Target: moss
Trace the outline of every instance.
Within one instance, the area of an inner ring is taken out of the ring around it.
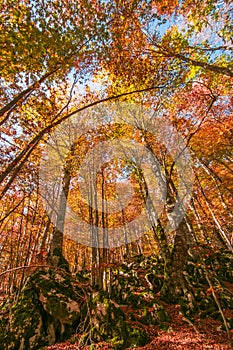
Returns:
[[[76,276],[77,280],[84,283],[89,281],[91,277],[91,275],[89,271],[87,270],[83,270],[78,273],[76,273]]]
[[[83,342],[91,339],[91,340],[95,342],[99,342],[104,341],[109,342],[113,345],[114,349],[123,349],[137,345],[145,344],[148,340],[148,338],[145,331],[132,328],[126,321],[126,317],[124,313],[120,307],[116,307],[114,301],[110,299],[106,292],[100,291],[92,296],[89,301],[89,305],[91,312],[91,316],[88,323],[89,329],[84,338],[83,337]]]
[[[170,292],[170,286],[168,282],[169,281],[164,281],[163,285],[161,289],[160,293],[162,300],[164,300],[166,303],[171,304],[177,303],[179,298],[177,297],[179,296],[174,296],[174,294]]]
[[[222,321],[222,317],[220,312],[218,311],[220,310],[215,311],[215,309],[213,312],[208,315],[209,316],[214,319],[217,320],[218,320]]]
[[[216,305],[214,300],[212,296],[212,295],[206,298],[203,298],[199,304],[200,309],[203,310],[207,310],[209,307],[214,306]]]
[[[232,294],[230,292],[226,291],[219,293],[219,297],[221,304],[221,306],[226,309],[229,308],[229,309],[233,309],[233,301]]]
[[[46,304],[46,309],[52,317],[53,316],[54,316],[59,319],[64,319],[62,318],[68,317],[69,313],[66,306],[66,303],[64,302],[59,298],[55,295],[50,295],[52,296],[48,296]]]
[[[118,337],[115,337],[110,340],[110,344],[112,345],[114,349],[119,350],[117,349],[121,350],[119,349],[124,349],[124,343],[123,339],[120,339],[119,341]]]
[[[6,349],[19,349],[21,347],[27,349],[34,349],[54,343],[56,341],[62,341],[68,339],[75,331],[80,318],[80,312],[82,301],[81,289],[78,295],[71,282],[71,276],[61,272],[51,271],[47,272],[43,271],[39,271],[32,275],[20,296],[17,304],[13,305],[11,312],[11,320],[10,325],[7,330],[4,345]]]
[[[212,318],[212,315],[215,315],[214,317],[216,317],[216,312],[217,313],[219,312],[216,310],[216,306],[212,306],[210,307],[204,311],[202,311],[200,317],[203,318],[211,316]]]
[[[7,327],[9,321],[8,317],[6,317],[0,316],[0,344],[4,344],[4,340]]]
[[[42,317],[41,315],[42,311],[41,306],[37,299],[34,290],[25,290],[22,296],[19,301],[16,305],[12,307],[12,320],[10,326],[7,331],[6,336],[4,340],[4,344],[5,348],[10,349],[18,349],[23,346],[26,349],[30,349],[37,348],[38,342],[41,346],[46,345],[46,335],[42,327]]]
[[[230,330],[231,329],[233,329],[233,318],[229,318],[228,321]]]
[[[144,346],[145,345],[150,341],[150,339],[147,334],[145,330],[143,329],[129,327],[127,330],[128,331],[128,335],[125,339],[123,343],[123,346],[128,347]]]
[[[158,309],[157,311],[159,323],[161,326],[164,323],[169,323],[171,322],[171,318],[170,317],[164,309],[160,307],[159,311]]]

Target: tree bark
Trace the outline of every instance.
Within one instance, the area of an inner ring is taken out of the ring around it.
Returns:
[[[67,205],[67,200],[69,192],[69,187],[71,178],[69,170],[66,168],[64,172],[62,191],[60,196],[60,200],[57,218],[56,222],[56,226],[54,227],[53,232],[52,238],[50,246],[50,250],[47,261],[54,266],[59,267],[61,267],[67,270],[68,268],[68,263],[65,258],[64,258],[62,253],[63,239],[63,234],[65,222],[65,217]]]
[[[162,291],[163,296],[170,301],[176,301],[180,296],[185,295],[188,290],[185,279],[183,274],[185,265],[186,265],[188,256],[188,251],[189,247],[187,241],[187,228],[184,218],[179,224],[175,232],[174,245],[170,257],[168,256],[165,263],[164,276],[164,285]]]

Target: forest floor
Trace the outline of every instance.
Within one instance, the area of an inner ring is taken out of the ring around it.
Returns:
[[[0,332],[0,342],[5,341],[4,350],[14,341],[15,349],[24,348],[22,340],[28,341],[33,338],[40,326],[42,341],[31,347],[32,349],[55,350],[124,350],[138,349],[143,350],[168,350],[172,349],[185,350],[217,349],[232,350],[229,337],[233,341],[233,256],[227,252],[218,251],[211,254],[205,249],[205,262],[214,284],[208,283],[205,279],[205,271],[197,257],[190,260],[185,270],[189,282],[194,291],[196,300],[195,309],[189,309],[187,304],[188,300],[184,298],[177,299],[177,304],[167,304],[161,292],[163,266],[155,256],[145,257],[137,256],[119,266],[112,272],[110,297],[106,291],[93,289],[90,285],[88,271],[77,274],[75,278],[63,270],[38,271],[32,275],[23,290],[17,303],[5,303],[0,314]],[[58,326],[67,327],[67,315],[72,318],[72,327],[68,328],[67,334],[62,336]],[[49,338],[47,334],[53,335],[53,341],[70,337],[69,340],[49,346]],[[223,312],[227,328],[231,329],[227,334],[225,330],[221,312]],[[71,302],[77,307],[80,313],[74,308],[70,312]],[[31,322],[33,326],[28,334],[27,325]],[[109,343],[102,341],[107,339]]]
[[[168,330],[162,330],[155,326],[147,326],[147,331],[150,335],[152,341],[148,344],[142,347],[137,347],[138,350],[168,350],[172,349],[185,350],[200,350],[204,349],[225,350],[231,350],[232,348],[229,343],[229,340],[226,332],[222,330],[222,322],[209,318],[201,319],[197,316],[193,324],[181,314],[179,305],[170,305],[163,303],[166,310],[169,314],[172,320]],[[80,336],[77,335],[66,342],[60,343],[52,346],[46,347],[46,350],[82,350],[99,349],[106,350],[115,349],[109,344],[105,343],[101,343],[90,346],[80,346],[79,343]],[[225,312],[228,316],[233,317],[233,310],[226,310]],[[231,333],[233,340],[233,329]],[[128,350],[134,349],[136,348],[128,348]]]

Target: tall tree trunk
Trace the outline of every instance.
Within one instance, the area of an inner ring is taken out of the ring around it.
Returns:
[[[164,272],[164,284],[161,293],[165,300],[172,302],[177,302],[181,297],[185,297],[190,309],[194,308],[195,302],[192,292],[188,283],[184,276],[184,271],[188,258],[188,253],[190,241],[190,229],[188,226],[188,220],[185,214],[180,222],[179,213],[177,213],[177,217],[173,213],[176,202],[180,202],[180,209],[182,213],[184,213],[184,209],[170,174],[169,174],[165,168],[167,179],[167,197],[165,207],[171,226],[174,227],[174,243],[172,251],[166,258]]]
[[[188,287],[183,274],[185,266],[187,262],[188,254],[188,250],[189,248],[187,240],[187,231],[188,229],[184,218],[179,224],[175,232],[174,245],[171,254],[167,258],[165,263],[164,276],[164,285],[162,291],[163,296],[170,301],[176,301],[180,296],[185,295],[188,291]]]
[[[56,225],[53,230],[52,241],[51,239],[50,250],[47,261],[52,265],[57,267],[61,267],[68,270],[68,263],[64,257],[62,252],[63,240],[63,234],[65,222],[65,217],[67,205],[67,200],[68,196],[71,177],[67,167],[64,172],[62,191],[60,197],[59,207],[57,216]]]

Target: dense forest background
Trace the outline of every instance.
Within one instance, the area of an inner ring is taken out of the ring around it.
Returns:
[[[91,287],[111,295],[116,271],[121,264],[132,263],[137,256],[149,259],[153,255],[164,267],[159,273],[159,292],[168,302],[176,302],[181,296],[192,311],[196,306],[195,295],[184,273],[190,257],[203,268],[207,286],[217,303],[229,337],[230,327],[215,293],[219,287],[208,273],[207,257],[220,252],[227,252],[229,260],[233,250],[232,197],[233,186],[232,149],[233,144],[232,91],[232,3],[228,1],[156,0],[83,1],[1,0],[0,5],[0,41],[1,45],[0,76],[1,173],[0,178],[1,197],[0,222],[0,260],[1,300],[12,298],[18,300],[32,274],[39,270],[58,269],[74,275],[85,275]],[[213,264],[229,281],[230,267],[219,255]],[[153,281],[147,278],[148,289],[153,290]],[[48,344],[60,339],[55,336]]]

